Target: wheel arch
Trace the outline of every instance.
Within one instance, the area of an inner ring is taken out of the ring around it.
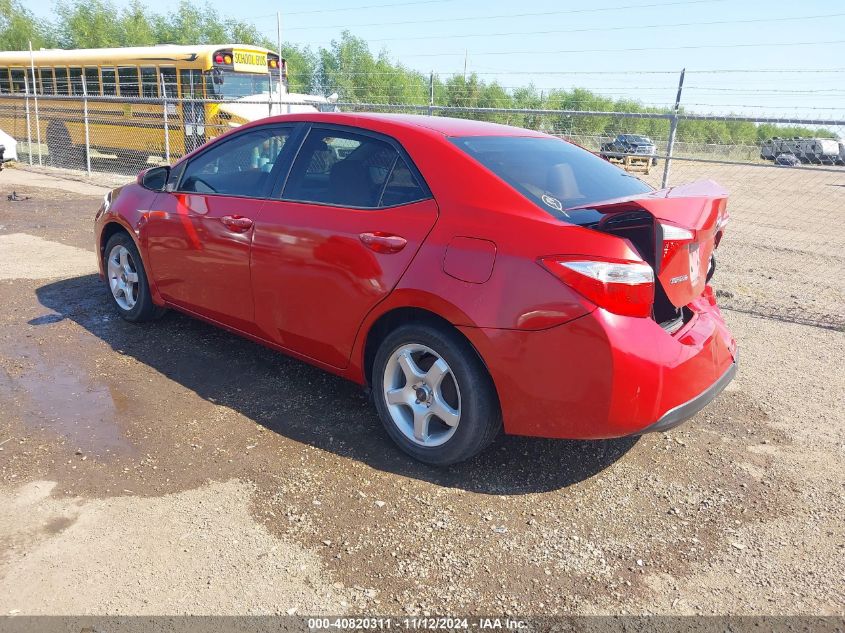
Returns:
[[[381,343],[387,336],[391,332],[402,325],[414,322],[445,329],[457,335],[477,357],[486,371],[498,399],[499,395],[491,372],[485,360],[476,347],[455,324],[432,310],[415,306],[399,306],[386,311],[377,318],[367,330],[363,346],[362,367],[365,383],[369,389],[372,385],[372,372],[376,354]]]
[[[115,220],[110,220],[104,224],[100,234],[98,249],[100,260],[104,259],[106,246],[110,238],[117,233],[122,232],[126,233],[135,243],[137,248],[138,246],[137,241],[134,236],[132,231],[123,224]]]
[[[120,216],[113,215],[104,223],[100,232],[98,244],[98,258],[101,275],[105,275],[105,268],[104,263],[105,253],[105,249],[108,242],[115,234],[122,232],[126,233],[133,242],[141,259],[141,263],[144,267],[151,294],[153,299],[153,303],[158,306],[163,306],[164,302],[160,295],[154,278],[147,261],[146,255],[139,242],[137,235],[128,224],[126,224]]]

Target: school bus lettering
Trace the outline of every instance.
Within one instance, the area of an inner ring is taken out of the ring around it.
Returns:
[[[266,53],[240,50],[235,49],[233,52],[233,70],[237,72],[267,72],[267,57]]]

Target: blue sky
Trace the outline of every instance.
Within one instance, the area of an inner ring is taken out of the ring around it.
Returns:
[[[509,87],[533,82],[539,89],[585,87],[610,96],[631,97],[648,104],[664,105],[674,102],[679,69],[688,68],[683,101],[689,109],[704,112],[753,112],[771,115],[845,118],[845,2],[838,0],[595,0],[588,2],[537,0],[522,3],[500,0],[287,0],[281,4],[262,0],[210,1],[222,15],[249,21],[274,39],[276,31],[275,11],[282,11],[282,39],[300,44],[326,45],[345,28],[368,41],[372,50],[386,50],[392,59],[419,70],[447,74],[463,72],[466,55],[468,69]],[[146,0],[151,11],[164,12],[172,5],[170,0]],[[754,69],[779,72],[703,72],[718,70],[744,71]]]

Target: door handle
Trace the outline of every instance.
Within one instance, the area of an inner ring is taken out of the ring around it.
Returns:
[[[361,242],[367,247],[375,252],[386,254],[399,252],[406,246],[407,240],[403,237],[379,231],[374,232],[366,232],[359,235]]]
[[[234,216],[225,216],[221,217],[221,222],[228,228],[233,231],[240,232],[248,231],[253,225],[253,220],[249,218],[236,215]]]

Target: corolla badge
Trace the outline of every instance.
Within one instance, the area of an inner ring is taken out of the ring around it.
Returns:
[[[684,275],[677,276],[670,279],[670,284],[674,285],[688,280],[689,279],[689,275],[684,274]]]

